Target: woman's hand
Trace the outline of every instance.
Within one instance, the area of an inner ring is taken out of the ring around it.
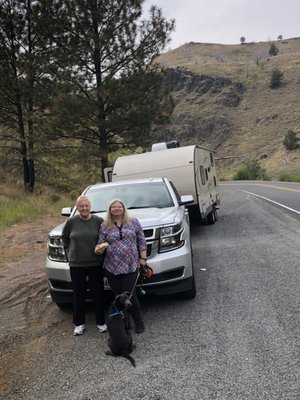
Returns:
[[[147,259],[144,258],[140,258],[139,261],[141,266],[143,266],[147,265]]]
[[[96,245],[95,250],[94,249],[95,254],[100,255],[102,255],[106,249],[109,245],[107,242],[103,242],[105,243],[98,244]]]

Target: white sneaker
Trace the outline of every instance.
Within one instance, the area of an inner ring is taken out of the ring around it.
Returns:
[[[83,334],[85,329],[85,325],[83,324],[84,325],[75,326],[74,332],[74,336],[82,335]]]
[[[105,324],[101,325],[97,325],[97,327],[100,333],[102,333],[107,332],[108,328],[107,330],[107,325]]]

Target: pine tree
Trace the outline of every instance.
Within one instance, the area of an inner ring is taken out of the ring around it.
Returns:
[[[37,128],[39,119],[42,118],[43,112],[48,106],[49,90],[51,82],[45,73],[45,68],[49,63],[48,49],[42,33],[41,7],[38,1],[30,0],[24,0],[0,2],[0,121],[2,128],[0,135],[0,145],[4,155],[10,153],[11,164],[15,163],[22,166],[24,187],[28,191],[33,191],[35,183],[35,160],[36,144],[39,136]]]
[[[101,159],[101,170],[107,166],[109,152],[117,148],[147,143],[148,135],[152,123],[162,120],[168,116],[172,108],[172,103],[163,83],[163,74],[153,63],[153,59],[165,47],[174,28],[174,20],[167,21],[163,18],[161,10],[156,7],[151,7],[149,20],[141,20],[143,1],[133,0],[89,0],[62,0],[54,13],[50,16],[46,26],[50,28],[48,34],[57,49],[56,53],[57,79],[65,85],[64,94],[60,93],[52,110],[52,127],[59,137],[69,136],[85,141]]]
[[[269,55],[272,56],[276,56],[279,52],[279,50],[274,43],[272,43],[269,50]]]
[[[282,71],[278,69],[274,69],[272,72],[271,80],[270,85],[271,88],[274,89],[280,86],[281,84],[281,82],[284,77],[284,75]]]

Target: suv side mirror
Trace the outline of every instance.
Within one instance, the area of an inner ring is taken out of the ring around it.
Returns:
[[[192,195],[184,195],[182,196],[181,197],[179,203],[180,206],[185,205],[191,204],[195,201],[194,200]]]
[[[62,216],[69,217],[71,215],[73,208],[71,207],[64,207],[63,209],[62,207],[61,214]]]

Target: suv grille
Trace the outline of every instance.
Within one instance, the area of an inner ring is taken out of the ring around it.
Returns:
[[[154,229],[145,229],[144,232],[144,234],[146,238],[153,237],[154,231]]]
[[[148,258],[151,254],[152,246],[152,244],[147,244],[147,256]]]

